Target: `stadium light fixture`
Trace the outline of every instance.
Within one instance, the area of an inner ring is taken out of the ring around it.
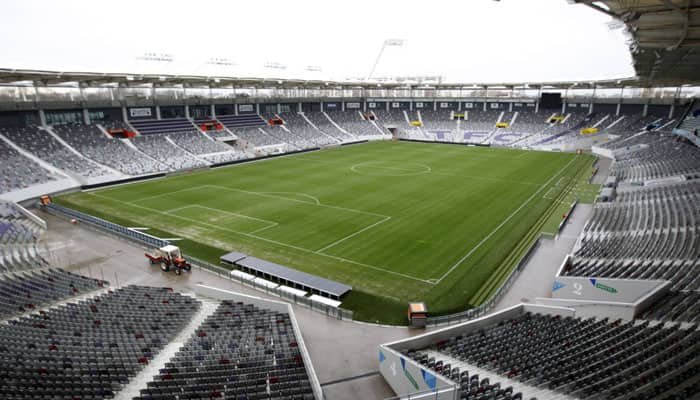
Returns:
[[[135,58],[138,60],[164,62],[169,63],[174,61],[173,55],[165,53],[147,52],[142,55]]]
[[[381,58],[386,47],[389,46],[401,47],[404,43],[404,39],[386,39],[383,44],[380,50],[372,68],[366,80],[370,80],[375,71],[376,68]]]
[[[236,66],[236,62],[226,58],[218,57],[212,57],[204,64],[213,65]]]
[[[287,68],[286,66],[277,62],[269,62],[265,64],[265,68],[275,69],[284,70]]]

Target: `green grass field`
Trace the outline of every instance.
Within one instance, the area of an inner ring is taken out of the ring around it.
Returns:
[[[406,302],[416,300],[425,301],[433,315],[455,312],[480,304],[496,289],[520,255],[554,217],[572,194],[572,188],[590,175],[593,157],[586,155],[401,142],[378,142],[289,156],[99,190],[59,196],[56,202],[121,224],[151,228],[148,233],[187,238],[179,243],[188,254],[217,263],[219,256],[230,251],[239,251],[354,286],[353,291],[345,297],[342,307],[354,310],[356,319],[404,324]]]

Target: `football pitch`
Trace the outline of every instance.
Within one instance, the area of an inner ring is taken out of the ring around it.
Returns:
[[[425,301],[432,314],[446,314],[482,304],[504,279],[519,257],[546,226],[546,222],[562,209],[575,183],[589,177],[594,158],[588,155],[404,142],[377,142],[286,156],[93,191],[68,194],[55,199],[58,203],[128,226],[148,227],[151,234],[186,239],[178,242],[186,253],[218,264],[218,257],[230,251],[238,251],[354,286],[352,292],[344,298],[342,307],[353,310],[356,319],[403,324],[407,301]]]

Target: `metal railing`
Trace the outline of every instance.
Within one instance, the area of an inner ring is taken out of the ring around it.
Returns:
[[[318,302],[306,297],[297,295],[275,288],[268,287],[257,282],[243,279],[230,275],[232,270],[189,256],[190,263],[195,268],[213,273],[221,278],[226,279],[271,295],[279,297],[287,301],[340,320],[353,320],[353,312],[348,310]],[[104,231],[143,245],[154,247],[161,247],[170,243],[167,241],[105,220],[88,214],[53,203],[43,206],[44,210],[54,215],[75,219]]]
[[[312,300],[308,297],[300,296],[279,289],[275,287],[270,287],[259,283],[254,280],[248,280],[231,274],[231,269],[225,268],[193,257],[189,257],[192,265],[196,268],[203,269],[215,274],[221,278],[230,280],[244,286],[278,297],[295,304],[300,305],[315,311],[340,320],[353,320],[353,312],[345,309],[334,307]]]
[[[560,223],[558,227],[558,232],[556,233],[561,233],[562,230],[568,221],[570,217],[571,214],[574,210],[578,204],[579,200],[577,198],[571,205],[565,216]]]
[[[434,390],[426,390],[394,396],[383,399],[385,400],[459,400],[461,396],[460,386],[456,385],[452,386],[447,385]]]

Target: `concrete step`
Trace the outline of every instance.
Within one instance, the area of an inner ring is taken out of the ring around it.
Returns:
[[[187,341],[204,321],[208,317],[217,309],[219,302],[210,300],[198,298],[202,303],[202,305],[198,312],[193,316],[189,324],[170,342],[153,358],[147,366],[143,369],[126,385],[115,395],[114,400],[130,400],[140,395],[140,390],[147,388],[147,383],[153,380],[153,378],[178,351]],[[182,293],[194,297],[194,295]]]

